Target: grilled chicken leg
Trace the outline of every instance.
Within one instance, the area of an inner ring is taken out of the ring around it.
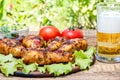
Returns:
[[[27,36],[22,40],[23,46],[27,47],[25,48],[30,48],[34,49],[43,47],[44,45],[44,41],[42,37],[34,35],[30,35],[28,36]]]
[[[51,51],[55,51],[56,50],[60,47],[61,47],[62,43],[66,40],[62,37],[58,37],[54,38],[48,41],[46,47],[47,45],[47,49]]]
[[[85,39],[75,38],[77,39],[64,40],[66,39],[59,37],[55,37],[57,38],[53,39],[47,43],[47,48],[43,47],[44,43],[44,41],[41,37],[33,35],[30,35],[23,38],[22,42],[18,41],[20,40],[5,38],[0,40],[0,53],[4,54],[6,55],[10,53],[15,57],[21,57],[23,59],[24,63],[28,64],[36,62],[37,63],[40,65],[43,65],[55,63],[59,63],[62,62],[60,63],[73,62],[74,60],[74,56],[73,54],[75,50],[81,50],[79,49],[86,50],[87,46],[87,41]]]
[[[37,63],[40,65],[44,65],[48,64],[57,63],[64,62],[62,63],[68,62],[72,62],[74,59],[74,57],[72,53],[67,52],[63,52],[62,53],[60,52],[43,51],[38,50],[40,51],[37,50],[34,50],[28,49],[27,51],[26,49],[24,53],[26,54],[23,56],[23,59],[24,63],[28,64],[36,62]]]
[[[21,57],[22,54],[21,51],[24,47],[22,45],[18,40],[5,38],[1,40],[0,41],[0,53],[7,55],[10,53],[15,57]]]
[[[74,52],[76,50],[81,50],[79,49],[86,50],[87,48],[87,41],[84,39],[77,38],[75,39],[65,40],[67,41],[63,42],[62,46],[58,49],[58,51],[69,52]]]

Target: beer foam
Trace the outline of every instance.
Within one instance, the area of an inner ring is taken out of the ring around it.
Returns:
[[[120,12],[114,11],[106,11],[108,12],[105,11],[103,12],[97,16],[97,30],[101,32],[110,33],[120,33]]]

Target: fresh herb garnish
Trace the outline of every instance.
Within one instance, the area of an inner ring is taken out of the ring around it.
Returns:
[[[5,36],[7,38],[15,38],[19,37],[19,34],[16,32],[12,33],[6,33]]]

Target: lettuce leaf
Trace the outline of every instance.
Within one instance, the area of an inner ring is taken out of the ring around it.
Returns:
[[[1,72],[5,74],[5,76],[9,76],[10,74],[13,75],[16,70],[17,72],[17,66],[16,68],[17,62],[15,61],[11,62],[2,64],[1,68]]]
[[[6,56],[2,54],[0,54],[0,64],[7,62],[10,62],[15,60],[15,58],[11,55],[13,54],[6,55]]]
[[[95,48],[91,47],[89,48],[84,52],[83,50],[77,51],[74,52],[75,57],[75,61],[74,65],[75,65],[79,66],[81,70],[83,70],[89,68],[90,68],[90,64],[92,63],[92,57],[95,51]]]
[[[36,63],[31,63],[33,64],[25,65],[24,66],[22,70],[22,71],[24,74],[28,74],[29,72],[37,70],[38,64]]]
[[[17,72],[17,68],[21,66],[22,66],[23,62],[23,60],[21,59],[16,59],[11,55],[13,54],[5,55],[0,54],[0,64],[1,68],[0,69],[2,73],[6,76],[13,75],[16,70]]]
[[[9,74],[13,75],[15,71],[17,71],[16,67],[15,69],[15,65],[12,61],[12,63],[8,63],[2,66],[1,68],[1,72],[5,74],[5,76],[9,76]],[[9,69],[8,67],[9,65]]]
[[[76,59],[75,61],[75,65],[80,66],[81,71],[82,70],[85,69],[90,68],[90,65],[92,61],[91,59]]]
[[[59,64],[55,64],[47,65],[44,66],[46,69],[50,74],[54,74],[54,76],[60,76],[62,74],[67,74],[72,71],[72,64],[70,63],[66,64],[60,63]]]
[[[97,53],[96,52],[96,51],[95,47],[89,47],[85,52],[85,53],[88,58],[92,58],[93,54]]]
[[[43,73],[47,72],[46,71],[45,67],[43,66],[39,67],[38,66],[38,71],[39,71]]]

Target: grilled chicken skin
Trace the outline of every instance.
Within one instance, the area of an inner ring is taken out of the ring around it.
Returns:
[[[62,63],[67,62],[72,62],[74,59],[74,55],[72,53],[64,52],[54,52],[43,50],[36,50],[32,49],[28,49],[24,51],[25,55],[22,57],[24,62],[24,63],[28,64],[36,62],[37,63],[40,65],[44,65],[48,64],[57,63],[64,62]]]
[[[18,40],[5,38],[1,40],[0,41],[0,53],[7,55],[11,53],[14,57],[21,57],[22,54],[21,51],[24,47],[22,45]]]
[[[75,38],[77,39],[64,40],[66,39],[59,37],[55,37],[57,38],[53,39],[47,43],[47,48],[43,47],[44,43],[44,41],[41,37],[33,35],[29,35],[29,36],[24,37],[21,43],[20,41],[15,39],[11,39],[5,38],[0,40],[0,53],[4,54],[6,55],[10,53],[15,57],[21,57],[23,59],[24,63],[28,64],[36,62],[37,63],[40,65],[43,65],[55,63],[59,63],[62,62],[60,63],[73,62],[74,60],[74,56],[73,54],[75,50],[81,50],[79,49],[86,50],[87,46],[87,41],[85,39]]]
[[[54,51],[56,52],[49,52],[49,51],[45,53],[46,55],[46,64],[58,63],[62,63],[73,62],[74,61],[74,57],[73,53],[69,52],[60,52]]]
[[[22,52],[25,54],[23,56],[22,54],[23,62],[27,64],[34,63],[36,62],[37,63],[40,65],[44,65],[45,63],[45,59],[44,61],[45,57],[44,59],[44,53],[41,51],[40,51],[33,49],[27,48],[29,49],[25,48]]]
[[[43,47],[44,43],[44,41],[42,37],[34,35],[29,35],[25,37],[22,41],[23,46],[27,47],[25,48],[30,48],[34,49]]]
[[[66,38],[60,37],[56,36],[58,37],[52,39],[48,41],[46,46],[48,46],[46,48],[51,51],[55,51],[56,50],[60,47],[61,47],[63,41],[64,43],[65,39]]]
[[[62,46],[58,49],[58,51],[69,52],[74,52],[76,50],[81,50],[79,49],[86,50],[88,45],[87,46],[87,41],[85,39],[75,38],[76,39],[65,40],[67,41],[63,42]]]

